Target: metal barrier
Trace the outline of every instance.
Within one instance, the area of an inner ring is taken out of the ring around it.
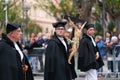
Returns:
[[[29,56],[39,56],[43,55],[44,51],[45,53],[45,48],[43,47],[35,47],[37,48],[33,48],[33,49],[29,51]]]
[[[113,58],[114,58],[113,63],[113,65],[114,73],[117,74],[118,78],[120,78],[120,77],[117,67],[118,69],[118,64],[117,66],[118,62],[119,60],[120,62],[120,56],[116,56],[117,52],[118,53],[119,55],[120,53],[119,51],[119,54],[118,52],[119,50],[120,52],[120,46],[120,45],[116,45],[113,51],[114,51]]]
[[[43,55],[45,52],[45,48],[43,47],[35,47],[37,48],[33,48],[33,49],[28,51],[29,54],[27,54],[31,57],[36,57],[37,59],[40,63],[41,64],[41,62],[42,59],[42,67],[44,67],[43,64]],[[34,75],[38,74],[43,75],[43,70],[41,73],[40,71],[37,67],[37,69],[38,70],[34,71],[33,72]],[[38,64],[35,66],[39,67],[38,66],[41,67],[41,65],[39,66]],[[41,60],[40,59],[38,58],[41,58]],[[32,68],[32,65],[31,66]]]
[[[109,72],[109,70],[105,76],[105,79],[103,80],[106,80],[109,75],[112,74],[112,77],[116,78],[117,76],[120,80],[120,74],[119,76],[120,72],[119,74],[117,67],[118,68],[117,66],[119,60],[120,62],[120,57],[117,57],[116,55],[118,51],[119,50],[120,51],[120,45],[116,45],[113,50],[112,53],[113,51],[112,56],[107,57],[107,61],[113,61],[113,72]],[[120,54],[120,52],[119,51],[119,54]]]

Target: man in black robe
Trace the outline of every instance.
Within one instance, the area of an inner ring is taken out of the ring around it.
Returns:
[[[64,35],[65,30],[65,26],[66,22],[56,22],[58,23],[53,23],[53,27],[55,27],[55,32],[52,38],[52,39],[49,40],[48,45],[46,49],[45,56],[46,56],[45,59],[45,67],[44,76],[44,80],[72,80],[71,69],[69,63],[68,65],[68,60],[69,52],[67,42],[65,38],[63,37]]]
[[[0,42],[0,80],[34,80],[33,77],[30,65],[29,64],[26,57],[25,56],[22,50],[22,48],[18,41],[21,39],[22,35],[21,28],[20,30],[20,25],[15,23],[8,23],[6,29],[6,33],[8,34],[3,34],[2,36],[2,40]]]
[[[97,77],[97,70],[95,70],[103,66],[104,65],[100,55],[97,47],[95,42],[93,38],[94,32],[95,34],[95,29],[93,24],[86,24],[84,28],[85,28],[84,32],[86,29],[86,31],[83,35],[81,40],[80,40],[78,52],[79,53],[78,56],[78,69],[80,69],[80,70],[85,72],[86,74],[85,80],[98,80]]]

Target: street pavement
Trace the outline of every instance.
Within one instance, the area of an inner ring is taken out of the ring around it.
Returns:
[[[105,77],[108,73],[107,62],[105,58],[104,63],[105,65],[103,67],[103,74],[102,72],[103,76],[104,77],[99,78],[99,80],[120,80],[120,76],[119,75],[119,79],[114,77],[112,78],[108,78],[110,77],[105,78]],[[75,69],[77,74],[77,78],[74,80],[85,80],[85,73],[83,72],[79,72],[81,71],[77,69],[77,59],[74,61],[76,62],[75,65]],[[44,80],[43,77],[44,73],[34,73],[34,79],[37,80]],[[43,63],[46,63],[44,62],[45,60],[45,55],[43,58]],[[38,63],[38,67],[41,67],[39,65]]]
[[[119,79],[117,78],[109,78],[105,79],[104,77],[97,79],[100,80],[120,80],[120,77]],[[44,80],[43,76],[34,76],[34,79],[37,80]],[[76,80],[85,80],[85,78],[86,77],[82,76],[75,79]]]
[[[44,76],[35,76],[35,80],[44,80],[43,77]],[[84,77],[80,77],[75,80],[84,80]]]
[[[107,61],[104,60],[105,66],[104,64],[103,70],[103,74],[102,72],[103,76],[104,77],[99,78],[99,80],[120,80],[120,78],[114,78],[116,77],[111,78],[113,77],[109,78],[110,77],[105,78],[105,77],[108,72],[107,65]],[[85,80],[85,73],[84,72],[80,72],[80,71],[76,69],[77,75],[78,77],[74,80]],[[43,75],[44,77],[44,73],[38,73],[34,75],[34,79],[37,80],[44,80]],[[120,77],[120,76],[119,75],[119,77]]]

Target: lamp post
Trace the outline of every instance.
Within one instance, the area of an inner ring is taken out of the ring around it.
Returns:
[[[102,21],[103,33],[103,37],[105,40],[105,36],[106,28],[104,18],[105,20],[105,4],[104,0],[100,0],[98,1],[102,2],[103,6],[102,4]]]
[[[28,11],[30,8],[30,7],[29,3],[25,2],[27,3],[24,3],[24,9],[26,17],[26,29],[27,41],[28,39]]]
[[[103,1],[103,11],[102,16],[102,20],[103,32],[103,36],[104,40],[106,36],[105,33],[106,32],[105,29],[106,31],[105,20],[104,22],[105,16],[105,5],[104,0]]]
[[[22,0],[22,24],[23,36],[24,40],[23,38],[23,44],[25,44],[25,40],[27,40],[24,38],[28,37],[27,38],[29,37],[27,36],[28,34],[28,32],[26,33],[27,35],[25,36],[25,29],[27,32],[28,30],[27,29],[27,22],[28,24],[27,20],[28,16],[27,13],[30,8],[30,7],[29,3],[25,2],[23,1],[25,0]],[[25,19],[25,15],[26,17],[26,22]],[[26,23],[26,25],[23,24]]]
[[[91,18],[92,16],[91,22],[93,23],[94,22],[96,18],[95,14],[96,10],[97,9],[93,6],[91,9]]]
[[[7,25],[8,21],[8,6],[9,0],[2,0],[2,4],[4,5],[5,17],[5,27]]]
[[[5,20],[5,25],[7,25],[8,21],[8,1],[10,0],[5,0],[5,2],[6,6],[5,4],[6,10],[5,10],[6,12],[5,17],[6,15]]]
[[[24,0],[22,0],[22,26],[21,24],[22,28],[23,35],[22,40],[22,44],[26,45],[25,44],[25,34],[24,21],[24,9],[23,8],[24,4]]]
[[[97,12],[96,11],[95,7],[92,7],[91,12],[93,13]]]

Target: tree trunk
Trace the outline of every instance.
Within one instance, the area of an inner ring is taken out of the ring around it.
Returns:
[[[117,34],[119,34],[120,32],[120,16],[119,16],[115,18],[115,24],[117,28],[116,31],[117,29]]]
[[[93,5],[93,3],[97,0],[77,0],[76,3],[76,4],[78,7],[78,14],[80,14],[79,18],[83,20],[85,20],[89,22],[90,21],[90,17],[91,9]]]

